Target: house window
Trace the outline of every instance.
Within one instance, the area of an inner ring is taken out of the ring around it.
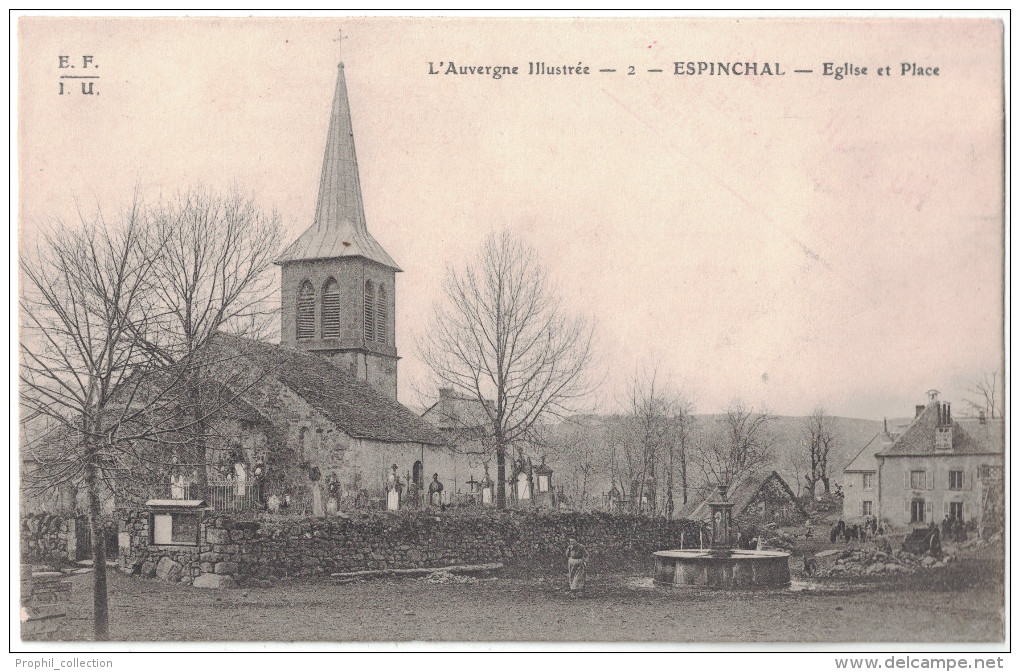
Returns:
[[[962,521],[964,520],[964,502],[949,502],[949,512],[950,516]]]
[[[199,545],[200,513],[182,511],[178,512],[158,513],[152,515],[152,544],[183,545]]]
[[[314,289],[309,281],[305,281],[300,288],[297,301],[297,340],[306,340],[314,337],[315,317],[315,306]]]
[[[911,501],[910,508],[910,523],[921,523],[925,522],[925,501],[922,499],[916,499]]]
[[[952,450],[952,431],[951,427],[938,427],[936,435],[936,450],[945,451]]]
[[[863,490],[874,490],[874,481],[875,475],[873,472],[863,473]]]
[[[925,489],[926,472],[923,470],[915,470],[910,472],[910,488],[914,490],[921,490]]]
[[[374,287],[371,281],[366,281],[364,292],[364,336],[366,342],[375,341],[375,292]]]
[[[322,307],[322,337],[333,339],[340,337],[340,302],[341,302],[339,285],[334,278],[330,278],[326,283],[323,290]]]
[[[387,334],[388,318],[387,294],[384,286],[380,285],[378,289],[378,295],[376,305],[376,340],[381,343],[386,344],[388,336]]]
[[[862,501],[862,516],[869,516],[873,515],[873,505],[872,501]]]
[[[949,473],[949,490],[962,490],[964,486],[964,472],[961,470],[951,470]]]

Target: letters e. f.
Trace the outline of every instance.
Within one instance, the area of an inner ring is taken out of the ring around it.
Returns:
[[[69,63],[71,57],[67,55],[59,55],[58,58],[59,63],[58,67],[61,69],[70,68],[75,67]],[[90,66],[95,67],[94,60],[92,55],[82,55],[83,70],[89,68]]]

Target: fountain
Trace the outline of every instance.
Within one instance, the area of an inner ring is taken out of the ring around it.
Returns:
[[[660,584],[721,588],[770,588],[785,587],[790,584],[789,553],[776,551],[733,549],[732,540],[732,509],[735,504],[727,499],[728,485],[719,485],[717,498],[708,502],[711,512],[711,548],[658,551],[654,553],[655,563],[654,581]]]

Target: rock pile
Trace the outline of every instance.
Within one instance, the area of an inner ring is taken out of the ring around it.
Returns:
[[[796,540],[794,536],[785,532],[779,531],[772,536],[765,539],[763,545],[763,549],[770,550],[791,551],[795,548]]]
[[[1002,542],[1002,532],[998,532],[986,538],[975,538],[962,543],[960,546],[961,550],[972,551],[998,544]]]
[[[918,556],[902,551],[896,551],[889,553],[880,550],[848,549],[829,556],[815,557],[819,560],[836,558],[831,564],[819,565],[818,576],[840,577],[845,576],[867,576],[891,574],[908,574],[924,570],[944,567],[954,559],[951,555],[944,555],[940,559],[930,555]]]

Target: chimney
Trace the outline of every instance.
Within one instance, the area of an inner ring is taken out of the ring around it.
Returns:
[[[440,387],[439,390],[439,399],[448,399],[454,397],[454,392],[452,388],[446,387]]]
[[[888,425],[887,418],[883,417],[883,430],[884,434],[888,435]]]
[[[915,408],[915,418],[921,415],[921,413],[925,410],[926,406],[922,404],[920,405],[916,405]]]
[[[982,426],[986,424],[986,410],[982,409],[978,411],[978,416],[979,422]]]

